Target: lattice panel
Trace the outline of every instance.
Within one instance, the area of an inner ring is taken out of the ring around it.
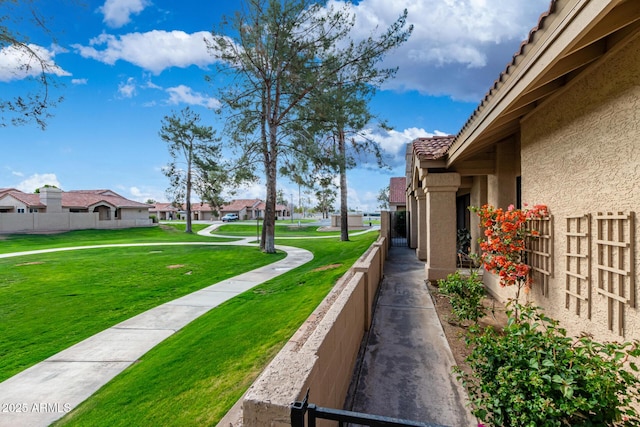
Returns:
[[[540,234],[536,237],[530,235],[526,241],[526,248],[527,264],[532,268],[532,278],[535,286],[539,286],[544,296],[549,296],[549,280],[553,275],[553,255],[552,251],[553,221],[552,215],[539,219],[534,219],[527,221],[527,229],[529,234],[535,230]]]
[[[625,330],[625,306],[636,307],[634,260],[634,243],[635,215],[632,211],[630,214],[616,213],[598,213],[595,217],[597,229],[596,243],[598,252],[596,265],[597,273],[597,293],[607,299],[608,325],[609,330],[613,331],[616,324],[618,335],[624,336]]]
[[[565,235],[566,245],[565,262],[566,266],[565,275],[565,305],[566,309],[570,310],[573,302],[573,307],[576,315],[581,316],[586,314],[587,318],[591,320],[591,306],[592,302],[591,291],[591,214],[580,216],[566,217],[566,230]]]

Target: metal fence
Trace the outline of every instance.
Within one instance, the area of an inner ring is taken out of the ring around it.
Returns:
[[[291,406],[291,423],[292,427],[315,427],[318,419],[338,421],[338,427],[345,427],[351,424],[360,426],[379,427],[446,427],[441,425],[393,418],[342,410],[319,407],[313,404],[308,403],[309,390],[307,392],[304,400],[296,402]],[[307,419],[308,424],[305,423],[305,414]]]

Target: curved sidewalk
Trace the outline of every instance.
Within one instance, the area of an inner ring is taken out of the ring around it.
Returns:
[[[287,252],[287,256],[279,261],[220,282],[149,310],[103,331],[39,363],[0,383],[0,426],[14,427],[23,426],[27,427],[47,426],[67,413],[155,346],[189,323],[213,308],[239,294],[308,262],[313,258],[313,254],[303,249],[286,246],[275,246],[280,250]],[[120,246],[127,245],[104,245],[100,246],[65,248],[30,252],[35,253]],[[206,242],[194,243],[208,245],[212,244],[253,246],[246,239],[233,242],[210,243]],[[199,232],[208,235],[213,226]],[[134,244],[129,246],[153,246],[157,244]],[[4,254],[5,257],[18,255]],[[27,251],[19,255],[28,255]]]

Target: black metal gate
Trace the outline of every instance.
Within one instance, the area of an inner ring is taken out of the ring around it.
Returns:
[[[409,247],[409,211],[394,211],[390,213],[390,230],[391,246],[398,247]]]
[[[297,401],[292,405],[290,414],[292,427],[316,427],[316,420],[320,419],[338,421],[338,426],[341,427],[354,423],[359,426],[380,427],[446,427],[436,424],[419,422],[361,413],[320,407],[308,403],[309,391],[307,393],[303,401]]]

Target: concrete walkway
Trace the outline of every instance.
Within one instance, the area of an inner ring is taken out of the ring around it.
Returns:
[[[451,370],[455,362],[425,283],[424,264],[416,258],[415,251],[408,248],[392,247],[384,267],[384,275],[374,313],[372,327],[361,351],[360,366],[353,379],[346,409],[366,413],[455,427],[466,426],[477,426],[477,422],[465,406],[467,399],[465,391],[456,380]]]
[[[67,413],[155,346],[198,317],[225,301],[265,281],[278,276],[311,260],[313,256],[311,252],[296,247],[276,246],[287,253],[287,257],[274,263],[223,281],[140,314],[91,337],[0,383],[0,427],[30,427],[47,426]],[[203,244],[249,245],[245,239],[233,242]],[[56,249],[65,250],[95,249],[99,246]],[[5,254],[4,257],[26,255],[30,252],[24,252],[19,254]],[[207,234],[214,228],[208,228],[200,233]],[[57,250],[33,251],[38,254]],[[103,245],[110,247],[127,245]],[[142,244],[129,246],[148,246]]]

